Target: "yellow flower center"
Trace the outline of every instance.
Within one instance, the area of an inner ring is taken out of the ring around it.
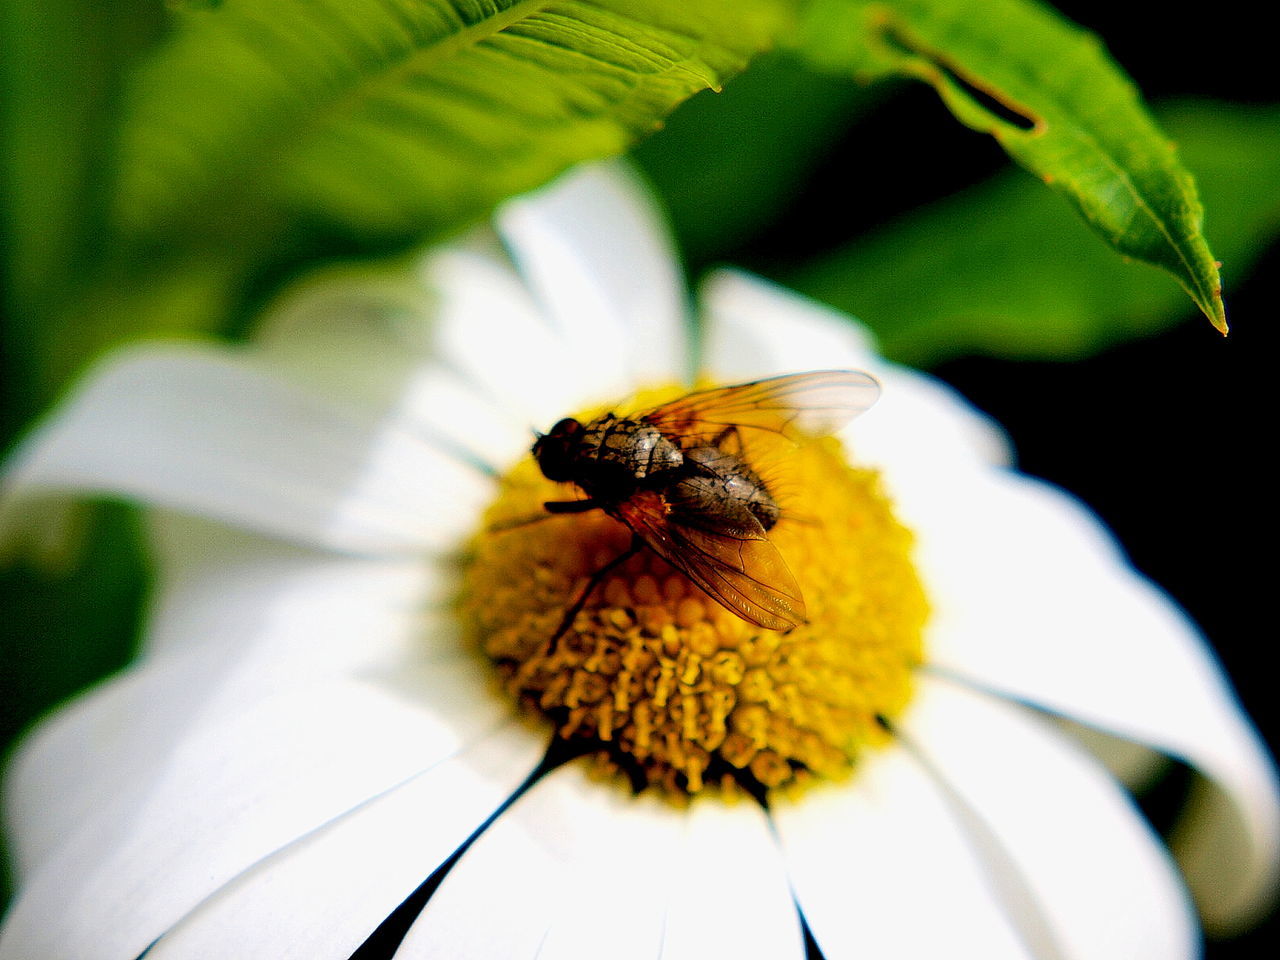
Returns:
[[[911,696],[914,667],[920,663],[927,604],[911,559],[912,535],[896,521],[874,471],[850,467],[838,442],[825,437],[797,447],[771,491],[783,510],[770,535],[803,590],[808,621],[784,633],[763,629],[740,619],[647,548],[612,571],[590,595],[568,629],[555,644],[549,642],[591,576],[630,547],[631,531],[602,512],[548,516],[535,522],[544,501],[573,499],[573,486],[548,482],[530,457],[507,473],[467,556],[459,607],[465,631],[496,664],[511,695],[552,722],[560,736],[585,746],[603,769],[625,773],[637,787],[654,785],[678,799],[710,787],[756,793],[847,775],[863,750],[887,740],[883,719],[897,716]]]

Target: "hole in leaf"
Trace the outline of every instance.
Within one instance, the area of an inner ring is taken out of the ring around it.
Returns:
[[[1038,127],[1039,120],[1019,106],[1000,97],[997,92],[981,87],[958,71],[941,55],[916,43],[891,25],[884,25],[881,34],[883,41],[895,51],[903,55],[925,60],[939,71],[977,105],[1000,121],[1021,130],[1030,132]]]

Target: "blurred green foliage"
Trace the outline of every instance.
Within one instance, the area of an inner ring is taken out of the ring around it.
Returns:
[[[257,276],[340,253],[364,255],[448,234],[480,216],[505,196],[534,187],[575,162],[622,152],[692,92],[720,85],[791,23],[795,0],[422,0],[287,0],[162,6],[153,0],[122,0],[102,11],[87,3],[4,0],[0,46],[5,92],[0,123],[8,147],[0,161],[6,204],[4,243],[7,311],[25,326],[14,337],[32,340],[25,382],[42,400],[103,345],[150,333],[221,329]]]

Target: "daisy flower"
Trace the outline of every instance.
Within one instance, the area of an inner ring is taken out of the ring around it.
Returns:
[[[1131,570],[1105,529],[1070,496],[1013,472],[1001,431],[935,380],[884,362],[854,322],[746,274],[716,272],[701,289],[697,349],[669,242],[642,188],[624,169],[594,166],[500,209],[493,237],[434,252],[410,269],[333,271],[284,296],[246,347],[194,343],[134,346],[105,359],[19,448],[8,469],[0,525],[8,542],[45,537],[76,496],[116,496],[144,503],[157,576],[142,653],[135,664],[43,722],[15,756],[5,795],[20,888],[0,937],[3,960],[411,957],[805,957],[898,957],[1073,958],[1194,957],[1200,945],[1195,911],[1222,930],[1257,916],[1275,889],[1280,820],[1275,771],[1201,637],[1174,604]],[[775,485],[783,513],[770,534],[804,592],[807,620],[788,632],[752,627],[646,550],[609,574],[552,649],[547,640],[591,573],[627,547],[629,531],[599,512],[531,520],[545,500],[574,496],[541,476],[528,453],[535,434],[569,415],[590,418],[625,397],[650,405],[697,380],[724,384],[832,367],[867,371],[883,385],[880,401],[832,438],[801,444]],[[1181,760],[1198,772],[1194,802],[1174,840],[1180,869],[1121,787],[1065,719],[1089,729],[1105,754],[1127,741]]]

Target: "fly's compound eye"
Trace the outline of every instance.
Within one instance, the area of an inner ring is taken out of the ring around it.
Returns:
[[[565,418],[555,424],[549,433],[539,438],[535,443],[532,451],[542,472],[546,478],[555,482],[566,482],[573,479],[573,463],[574,455],[581,441],[584,426],[574,418]]]
[[[577,419],[571,418],[564,418],[553,426],[548,436],[555,437],[568,438],[575,437],[583,432],[583,426]]]

